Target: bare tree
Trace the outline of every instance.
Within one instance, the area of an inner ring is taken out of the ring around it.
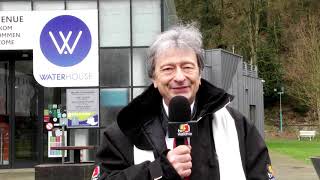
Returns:
[[[286,77],[288,82],[287,92],[298,99],[303,102],[312,109],[315,113],[316,118],[318,119],[319,127],[320,129],[320,36],[319,32],[320,28],[320,23],[317,16],[310,15],[302,19],[295,29],[296,39],[292,46],[292,53],[288,59],[290,61],[286,65]]]
[[[250,63],[253,64],[257,64],[258,58],[257,51],[258,53],[259,39],[259,34],[260,26],[261,14],[263,10],[263,6],[264,0],[246,0],[242,1],[238,1],[238,3],[243,3],[241,4],[243,5],[238,7],[242,7],[242,12],[245,18],[244,23],[245,23],[248,35],[248,40],[250,51]]]

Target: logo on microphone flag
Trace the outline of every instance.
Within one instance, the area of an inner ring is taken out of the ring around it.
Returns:
[[[180,137],[192,136],[192,131],[191,133],[190,125],[186,123],[184,124],[180,124],[177,132],[177,135]]]
[[[188,137],[197,136],[198,132],[197,122],[196,121],[178,122],[170,122],[169,120],[168,125],[168,137],[171,138],[175,138]]]
[[[189,133],[190,132],[190,128],[189,124],[180,124],[178,131],[178,133]]]

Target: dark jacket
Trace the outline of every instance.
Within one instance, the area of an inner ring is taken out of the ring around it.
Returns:
[[[166,158],[166,154],[168,150],[165,143],[166,125],[167,119],[163,112],[162,102],[162,98],[157,89],[151,85],[147,90],[122,109],[118,116],[117,121],[108,127],[104,133],[102,143],[97,153],[97,161],[103,173],[100,179],[125,180],[147,180],[151,179],[182,180]],[[190,177],[191,180],[219,180],[219,165],[212,136],[212,114],[226,105],[232,100],[232,96],[228,94],[223,90],[215,87],[203,79],[196,96],[195,108],[193,114],[193,119],[201,119],[198,123],[198,135],[191,138],[192,154],[192,173]],[[248,180],[264,180],[268,179],[268,168],[270,161],[267,149],[265,144],[254,125],[238,112],[231,108],[226,107],[233,118],[237,130],[242,163],[245,175]],[[133,145],[142,150],[152,150],[155,157],[154,162],[146,161],[140,164],[134,165],[133,149]],[[232,168],[229,172],[232,173]]]

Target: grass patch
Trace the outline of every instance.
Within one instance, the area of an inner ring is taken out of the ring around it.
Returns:
[[[270,151],[275,151],[280,153],[291,157],[298,160],[301,160],[308,164],[312,164],[311,163],[310,157],[315,156],[320,156],[320,139],[318,138],[313,139],[315,140],[310,141],[307,139],[299,141],[296,139],[267,139],[266,142],[267,146]]]

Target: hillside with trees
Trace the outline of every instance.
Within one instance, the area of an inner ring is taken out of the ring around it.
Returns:
[[[266,112],[271,112],[279,97],[275,89],[280,90],[283,86],[285,93],[284,103],[287,107],[288,111],[298,112],[311,124],[315,122],[320,126],[320,22],[318,18],[320,17],[320,0],[175,0],[177,14],[180,20],[185,23],[197,21],[203,34],[205,49],[217,48],[221,48],[232,51],[243,56],[244,61],[257,66],[259,71],[259,77],[265,80],[264,86],[265,104]]]

